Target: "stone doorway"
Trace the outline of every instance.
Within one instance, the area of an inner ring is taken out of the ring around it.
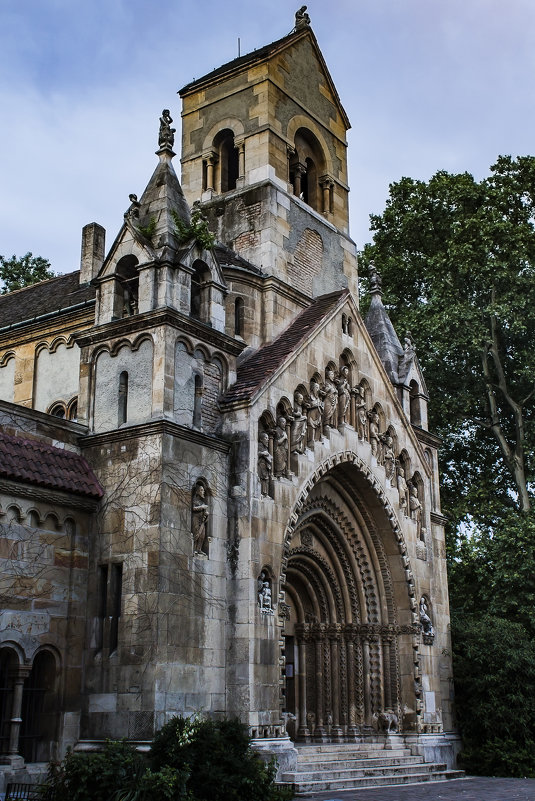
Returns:
[[[379,718],[385,711],[395,716],[396,726],[401,730],[403,706],[415,708],[412,655],[412,635],[418,632],[412,611],[411,590],[407,586],[405,566],[388,514],[353,465],[339,465],[320,478],[302,504],[288,544],[286,568],[282,583],[287,611],[284,629],[284,704],[290,736],[297,741],[341,742],[377,732]]]

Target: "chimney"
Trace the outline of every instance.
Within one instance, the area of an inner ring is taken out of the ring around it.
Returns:
[[[80,269],[80,284],[89,283],[98,273],[103,264],[105,252],[105,229],[97,223],[92,222],[83,227],[82,232],[81,258]]]

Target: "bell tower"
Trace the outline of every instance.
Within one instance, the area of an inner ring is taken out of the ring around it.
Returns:
[[[346,287],[356,288],[356,264],[354,243],[349,238],[346,134],[350,124],[320,50],[305,10],[297,11],[294,28],[288,35],[266,46],[234,60],[186,86],[179,92],[183,102],[182,119],[182,188],[190,205],[199,200],[217,238],[248,261],[309,297]]]

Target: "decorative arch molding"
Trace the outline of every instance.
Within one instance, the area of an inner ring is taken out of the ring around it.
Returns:
[[[300,520],[306,509],[309,496],[313,488],[336,467],[345,464],[351,464],[355,466],[371,491],[375,494],[385,513],[398,546],[400,558],[404,567],[407,594],[409,598],[415,598],[416,590],[404,535],[396,514],[385,492],[380,483],[366,463],[354,451],[346,451],[332,455],[323,461],[304,484],[291,512],[284,536],[281,569],[281,587],[286,579],[286,572],[292,539]],[[372,535],[374,543],[378,547],[377,554],[383,550],[377,530],[373,538],[373,532],[376,527],[371,516],[361,504],[359,509],[364,518],[366,526]],[[413,609],[411,603],[411,615],[414,623],[418,623],[418,614],[415,601]],[[284,601],[281,590],[280,600]],[[385,563],[385,574],[387,568]]]
[[[328,144],[319,125],[310,117],[302,115],[296,115],[289,120],[286,132],[286,137],[289,145],[293,146],[296,134],[300,128],[307,129],[315,136],[322,150],[322,154],[325,162],[325,167],[329,175],[333,175],[333,163]]]
[[[210,128],[203,141],[203,151],[211,150],[214,140],[221,131],[228,129],[232,131],[235,138],[243,136],[245,132],[245,129],[242,121],[234,117],[227,117],[221,120],[220,120]]]
[[[12,351],[7,351],[0,359],[0,368],[5,367],[11,359],[15,359],[16,357],[15,351],[10,350]]]

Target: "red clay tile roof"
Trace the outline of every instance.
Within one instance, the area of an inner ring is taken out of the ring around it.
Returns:
[[[249,400],[254,395],[255,391],[261,387],[292,353],[304,339],[310,336],[314,329],[320,325],[327,313],[331,311],[348,292],[346,289],[318,297],[310,306],[303,310],[293,322],[276,339],[260,348],[241,364],[238,366],[236,382],[229,388],[221,400],[222,405]]]
[[[15,437],[0,433],[0,477],[69,492],[94,498],[102,498],[103,492],[95,475],[83,457],[74,453],[38,441]]]
[[[0,295],[0,329],[18,323],[29,322],[45,314],[57,312],[84,303],[94,302],[96,289],[88,284],[80,286],[79,279],[80,271],[71,273],[59,276],[4,295]]]

